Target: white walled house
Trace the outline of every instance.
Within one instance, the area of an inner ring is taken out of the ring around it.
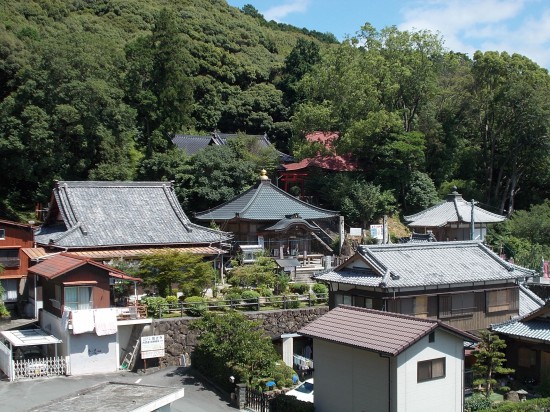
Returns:
[[[150,324],[151,320],[137,314],[137,306],[135,316],[130,315],[130,308],[112,307],[110,288],[112,279],[137,282],[142,280],[128,276],[123,272],[90,259],[77,256],[67,253],[61,253],[50,257],[29,269],[29,273],[39,277],[43,290],[43,308],[40,315],[40,328],[62,341],[59,345],[59,355],[67,357],[67,375],[82,375],[98,373],[106,373],[118,371],[126,361],[126,368],[131,367],[131,362],[135,357],[137,342],[145,324]],[[126,356],[131,349],[133,351],[131,359]]]
[[[316,412],[333,411],[412,412],[437,411],[462,412],[464,408],[464,341],[478,341],[474,336],[435,320],[421,319],[398,314],[342,305],[337,307],[300,330],[300,334],[313,338],[315,369],[315,388],[314,403]]]

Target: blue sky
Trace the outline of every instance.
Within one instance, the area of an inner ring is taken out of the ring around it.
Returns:
[[[543,67],[550,68],[550,0],[388,0],[382,1],[368,0],[227,0],[229,5],[241,8],[244,4],[251,4],[267,19],[322,32],[332,32],[339,40],[354,35],[367,21],[379,29],[393,24],[402,30],[429,30],[442,36],[446,48],[454,51],[467,53],[471,55],[477,50],[487,51],[491,50],[519,53],[528,57]]]

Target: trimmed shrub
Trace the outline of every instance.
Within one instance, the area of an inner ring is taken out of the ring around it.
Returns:
[[[253,290],[244,290],[242,294],[242,299],[249,305],[246,305],[246,309],[249,310],[256,310],[257,306],[256,305],[252,305],[252,303],[257,303],[260,296],[261,295],[257,292]]]
[[[177,296],[175,296],[171,295],[173,296],[168,296],[165,298],[167,303],[170,305],[176,305],[178,303],[178,299]]]
[[[309,402],[300,401],[296,397],[287,395],[285,394],[281,394],[272,399],[270,403],[272,411],[277,412],[314,412],[314,404]]]
[[[312,288],[313,291],[316,295],[316,303],[320,304],[322,303],[326,303],[328,300],[328,289],[327,285],[320,283],[315,283]]]
[[[480,411],[484,409],[490,408],[493,402],[482,394],[476,393],[465,399],[465,410],[471,412],[475,412]]]
[[[185,311],[187,315],[192,316],[202,316],[208,309],[208,304],[206,299],[202,297],[198,296],[191,296],[184,299],[185,307]]]
[[[300,302],[298,298],[298,295],[284,295],[285,299],[286,297],[285,305],[287,309],[295,309],[300,307]]]
[[[302,295],[306,294],[309,290],[309,286],[308,284],[300,283],[293,283],[289,285],[289,286],[292,293],[296,293]]]

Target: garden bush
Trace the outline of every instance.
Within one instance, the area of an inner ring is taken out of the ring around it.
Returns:
[[[284,295],[285,301],[285,307],[288,309],[295,309],[300,307],[300,302],[298,298],[298,295],[292,294],[286,294],[288,295]]]
[[[299,401],[296,397],[284,394],[281,394],[272,399],[270,403],[271,411],[276,412],[314,412],[314,404],[310,402]]]
[[[198,296],[191,296],[184,299],[185,307],[185,311],[187,315],[192,316],[202,316],[208,309],[208,304],[206,299],[202,297]]]
[[[154,316],[158,316],[163,314],[167,312],[167,303],[165,298],[156,296],[146,296],[141,298],[141,303],[147,307],[147,313],[154,317]],[[160,308],[160,315],[159,312],[159,306]]]
[[[164,299],[166,299],[166,303],[170,305],[177,305],[178,303],[178,297],[173,295],[169,296],[168,296]]]
[[[242,299],[249,305],[246,305],[246,309],[249,310],[254,310],[258,309],[257,305],[255,304],[257,303],[260,296],[261,295],[257,292],[253,290],[244,290],[242,294]]]
[[[313,291],[316,295],[316,303],[320,304],[321,303],[326,303],[328,300],[328,289],[327,285],[320,283],[315,283],[312,288]]]
[[[289,286],[292,293],[296,293],[302,295],[306,294],[309,290],[309,285],[304,283],[293,283],[289,285]]]
[[[465,399],[465,410],[469,412],[475,412],[483,410],[490,407],[492,405],[492,401],[483,395],[478,393],[475,393]]]

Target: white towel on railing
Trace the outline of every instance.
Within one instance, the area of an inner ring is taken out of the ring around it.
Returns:
[[[117,333],[117,323],[116,312],[111,309],[108,308],[104,309],[98,309],[94,310],[95,328],[97,336],[111,335]]]
[[[63,330],[67,330],[68,329],[69,319],[71,311],[69,310],[64,310],[62,315],[61,326]]]
[[[72,310],[71,313],[73,330],[73,334],[80,334],[84,333],[93,332],[95,327],[94,320],[94,315],[92,310],[87,309],[83,310]]]

